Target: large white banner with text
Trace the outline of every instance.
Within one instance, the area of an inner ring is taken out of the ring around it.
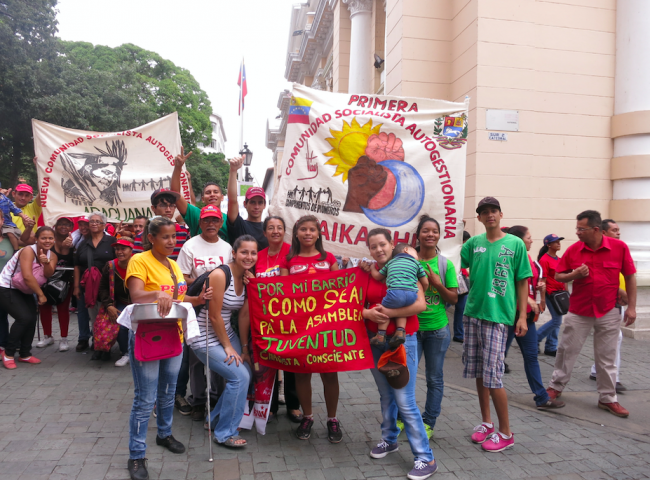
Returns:
[[[290,243],[291,227],[300,216],[314,214],[321,222],[321,229],[326,250],[336,254],[360,258],[368,255],[366,240],[369,230],[379,227],[390,229],[396,242],[415,243],[415,232],[420,214],[427,214],[441,223],[440,247],[444,255],[458,265],[462,241],[468,119],[468,101],[461,103],[430,99],[332,93],[311,89],[294,83],[288,119],[282,162],[276,166],[276,174],[280,177],[277,190],[273,197],[271,213],[282,215],[287,223],[288,239]]]
[[[112,222],[129,222],[139,215],[151,216],[151,193],[160,188],[170,188],[174,157],[180,153],[181,142],[177,113],[173,113],[148,124],[121,132],[105,133],[70,129],[33,119],[32,123],[37,164],[39,189],[45,225],[53,225],[56,219],[62,216],[78,216],[97,211],[103,212]],[[189,181],[183,169],[181,181],[183,198],[190,200]]]

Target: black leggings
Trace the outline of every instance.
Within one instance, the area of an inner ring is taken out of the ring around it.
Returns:
[[[26,358],[31,356],[31,348],[35,333],[37,314],[37,308],[35,299],[33,294],[26,294],[17,289],[12,289],[0,287],[0,304],[3,310],[7,312],[15,320],[10,329],[5,356],[13,358],[18,349],[21,358]]]
[[[297,395],[295,384],[295,373],[283,371],[285,398],[285,403],[287,411],[300,409],[300,404]],[[276,375],[276,380],[274,388],[270,411],[275,414],[278,410],[279,406],[278,400],[279,390],[279,382]]]

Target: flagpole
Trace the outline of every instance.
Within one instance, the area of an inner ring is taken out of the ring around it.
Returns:
[[[244,138],[243,140],[244,128],[244,99],[243,95],[244,79],[244,60],[242,57],[242,62],[240,66],[240,77],[241,81],[240,90],[239,104],[240,116],[240,144],[239,151],[243,150]],[[243,169],[238,170],[238,180],[243,182]]]

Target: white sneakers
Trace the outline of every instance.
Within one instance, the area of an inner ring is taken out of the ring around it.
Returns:
[[[35,345],[39,348],[43,348],[54,343],[54,339],[50,336],[45,336]]]
[[[115,366],[118,367],[123,367],[129,364],[129,358],[128,354],[126,355],[124,355],[119,359],[115,362]]]
[[[59,345],[59,352],[65,352],[69,350],[69,346],[68,343],[67,338],[61,338]]]

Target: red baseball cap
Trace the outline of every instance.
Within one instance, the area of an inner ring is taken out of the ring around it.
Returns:
[[[119,245],[124,246],[132,248],[134,247],[133,241],[128,237],[122,237],[116,242],[112,244],[112,247],[121,246]]]
[[[55,224],[57,224],[62,220],[66,220],[73,224],[74,226],[74,220],[70,217],[65,216],[58,218]]]
[[[265,191],[260,187],[253,187],[249,189],[248,189],[245,195],[245,197],[247,200],[257,196],[259,196],[266,200]]]
[[[78,218],[77,223],[82,222],[90,223],[89,222],[89,217],[87,216],[83,216]]]
[[[213,205],[206,205],[201,209],[200,218],[201,219],[208,217],[216,217],[220,219],[224,218],[223,217],[221,210],[217,207]]]
[[[33,194],[33,190],[32,187],[26,184],[19,184],[15,187],[14,191],[19,192],[27,192],[31,194]]]

